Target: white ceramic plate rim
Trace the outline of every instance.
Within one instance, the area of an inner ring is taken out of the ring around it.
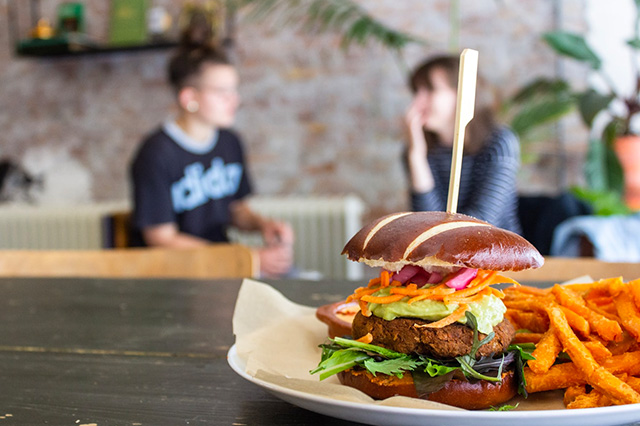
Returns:
[[[640,421],[640,408],[638,404],[571,410],[530,410],[497,412],[493,411],[453,411],[395,407],[368,404],[344,401],[302,392],[277,385],[254,377],[246,373],[244,360],[239,357],[234,344],[228,352],[227,360],[230,366],[237,374],[249,381],[263,388],[272,392],[277,396],[289,396],[286,400],[304,408],[308,408],[308,404],[301,405],[296,403],[306,401],[322,407],[314,411],[327,415],[332,415],[330,407],[338,407],[352,409],[354,413],[362,412],[371,415],[378,413],[391,415],[417,417],[424,417],[425,425],[445,419],[453,424],[457,421],[476,421],[481,420],[481,424],[506,425],[513,426],[514,422],[519,421],[523,424],[570,424],[580,421],[584,425],[618,425],[636,421]],[[371,423],[363,416],[359,421],[366,423]]]

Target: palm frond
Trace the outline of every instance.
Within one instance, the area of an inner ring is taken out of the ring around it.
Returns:
[[[333,32],[341,35],[341,47],[346,49],[353,44],[364,45],[371,41],[375,41],[392,50],[399,50],[411,43],[427,44],[426,40],[405,32],[399,31],[389,27],[369,14],[366,10],[352,0],[227,0],[227,7],[244,12],[247,19],[259,21],[271,20],[272,24],[276,26],[293,25],[300,25],[306,30],[316,32]]]

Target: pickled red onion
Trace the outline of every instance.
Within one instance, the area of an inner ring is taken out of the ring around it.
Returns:
[[[445,283],[445,285],[456,290],[460,290],[466,288],[471,281],[477,276],[477,269],[462,268],[456,272],[450,275]]]

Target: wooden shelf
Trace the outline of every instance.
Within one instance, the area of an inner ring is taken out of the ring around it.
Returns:
[[[173,41],[161,41],[140,45],[119,45],[115,46],[99,45],[80,45],[64,43],[48,43],[28,44],[20,43],[16,48],[15,55],[21,57],[64,57],[81,56],[107,53],[136,52],[150,50],[159,50],[172,48],[177,46],[177,43]]]

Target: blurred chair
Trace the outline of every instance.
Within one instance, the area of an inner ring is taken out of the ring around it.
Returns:
[[[107,217],[109,224],[109,228],[111,232],[110,239],[110,246],[114,248],[126,248],[131,247],[132,242],[131,229],[131,211],[119,211],[113,213]]]
[[[566,192],[556,196],[519,196],[518,213],[522,228],[522,235],[538,249],[542,255],[550,255],[554,232],[558,225],[569,218],[591,214],[591,208],[584,202],[576,198],[573,194]],[[579,254],[584,256],[589,254],[588,247],[584,246],[585,250]]]
[[[118,278],[240,278],[257,276],[259,269],[258,259],[248,247],[235,244],[215,244],[206,247],[190,249],[174,249],[152,248],[100,250],[0,250],[0,277],[85,277]]]
[[[606,278],[622,276],[625,281],[634,280],[640,278],[640,263],[605,262],[597,259],[583,257],[577,258],[545,257],[545,263],[541,268],[528,270],[517,272],[506,272],[500,273],[513,278],[520,282],[533,281],[553,281],[558,283],[587,275],[596,280]]]

